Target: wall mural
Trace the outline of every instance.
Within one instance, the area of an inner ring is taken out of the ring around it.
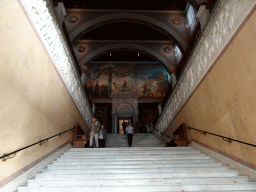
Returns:
[[[170,77],[167,71],[163,66],[154,64],[141,64],[139,65],[135,63],[110,63],[106,64],[89,64],[87,65],[85,85],[87,89],[88,93],[91,98],[102,97],[111,97],[111,95],[115,95],[126,94],[124,95],[133,94],[138,94],[139,97],[150,98],[164,97],[168,91],[169,85],[169,79]]]

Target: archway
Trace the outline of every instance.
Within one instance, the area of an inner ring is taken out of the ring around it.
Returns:
[[[183,53],[185,49],[186,51],[187,43],[172,27],[171,27],[158,20],[151,17],[140,14],[134,13],[111,13],[113,14],[104,15],[84,22],[76,29],[70,34],[70,37],[73,44],[85,34],[90,30],[99,27],[108,23],[118,22],[125,19],[125,20],[142,24],[147,25],[148,25],[159,30],[163,33],[163,32],[170,38],[175,42]]]
[[[105,53],[110,52],[114,50],[127,49],[131,49],[135,51],[143,52],[149,55],[155,59],[155,60],[159,61],[166,66],[167,70],[173,63],[170,63],[158,53],[149,48],[144,46],[131,43],[116,43],[114,44],[113,44],[101,47],[95,50],[90,53],[80,61],[80,64],[85,64],[92,60],[98,56]]]

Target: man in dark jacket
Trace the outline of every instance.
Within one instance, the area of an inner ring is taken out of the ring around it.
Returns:
[[[125,136],[126,134],[126,132],[127,122],[123,121],[122,125],[124,133]]]

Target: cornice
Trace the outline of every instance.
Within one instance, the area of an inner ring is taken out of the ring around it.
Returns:
[[[171,44],[176,45],[173,41],[167,40],[80,40],[76,41],[76,44],[81,43],[144,43],[161,44]]]
[[[219,0],[216,5],[212,13],[208,23],[202,32],[202,34],[188,61],[187,65],[183,71],[182,75],[175,87],[156,125],[156,129],[161,131],[165,131],[181,109],[190,96],[202,80],[214,63],[231,39],[242,23],[254,7],[256,3],[256,1],[248,0]]]
[[[185,15],[186,11],[172,10],[136,10],[120,9],[92,9],[76,8],[66,8],[66,11],[69,12],[94,12],[98,13],[96,12],[117,13],[121,13],[119,12],[126,13],[124,12],[131,13],[152,13],[173,14]]]
[[[64,34],[58,22],[57,16],[56,16],[52,2],[49,0],[19,0],[20,3],[32,26],[37,34],[50,58],[51,58],[52,62],[73,100],[81,115],[88,127],[90,126],[92,113],[87,97],[84,91],[79,77],[75,65],[73,58]]]

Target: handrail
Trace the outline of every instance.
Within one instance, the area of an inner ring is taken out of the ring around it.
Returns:
[[[186,126],[186,127],[189,131],[190,129],[198,131],[203,134],[205,135],[208,134],[223,138],[223,140],[228,142],[231,143],[233,141],[244,144],[251,146],[256,147],[256,145],[248,143],[234,139],[223,136],[216,134],[205,131],[190,127]],[[227,140],[224,140],[225,139]]]
[[[41,145],[44,143],[49,142],[47,141],[55,137],[60,136],[61,136],[67,132],[71,131],[76,129],[78,124],[75,125],[77,126],[68,130],[52,136],[45,139],[41,140],[37,142],[22,148],[7,154],[4,154],[4,155],[0,157],[0,160],[1,158],[3,162],[10,158],[14,158],[12,157],[7,158],[8,156],[13,155],[15,156],[16,154],[17,153],[21,151],[31,147],[38,144]]]
[[[157,129],[153,128],[153,130],[155,130],[159,132],[167,137],[172,138],[170,139],[174,139],[172,137],[168,135],[163,132],[162,132]]]

